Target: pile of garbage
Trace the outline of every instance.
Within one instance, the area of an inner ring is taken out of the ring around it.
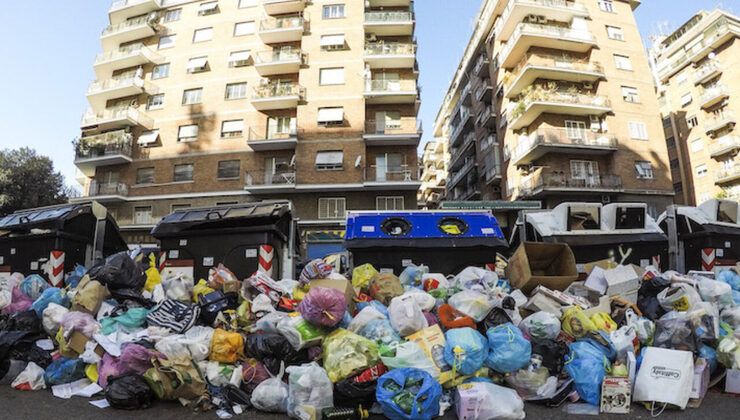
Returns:
[[[160,273],[154,254],[119,253],[90,268],[78,267],[66,276],[63,288],[53,288],[42,276],[14,274],[0,280],[0,383],[25,391],[48,389],[59,398],[88,397],[95,406],[130,410],[145,409],[158,400],[172,400],[197,411],[215,410],[223,419],[252,410],[285,414],[298,419],[363,419],[373,412],[394,419],[431,419],[453,409],[460,419],[525,418],[525,402],[554,407],[566,404],[569,413],[629,413],[633,402],[645,405],[656,414],[664,409],[698,407],[708,389],[725,378],[725,392],[740,393],[740,276],[737,270],[687,275],[601,261],[588,265],[586,281],[576,281],[575,262],[557,257],[545,264],[523,261],[519,251],[508,263],[500,258],[495,271],[470,266],[457,273],[430,273],[426,266],[409,264],[399,275],[365,264],[341,274],[320,259],[309,263],[297,279],[274,280],[262,271],[241,280],[222,264],[210,270],[208,278],[195,280],[183,272]]]

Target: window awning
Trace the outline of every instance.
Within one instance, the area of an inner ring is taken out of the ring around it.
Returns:
[[[222,130],[224,133],[243,132],[244,130],[244,120],[236,120],[232,121],[224,121],[222,126]]]
[[[332,151],[330,152],[317,152],[315,164],[318,165],[341,165],[343,162],[343,151]]]
[[[138,142],[139,145],[149,145],[153,144],[157,142],[159,138],[159,130],[154,130],[150,131],[143,132],[139,137]]]
[[[240,51],[238,52],[233,52],[230,56],[230,61],[232,62],[245,61],[249,60],[251,55],[249,51]]]
[[[189,60],[187,67],[188,70],[198,69],[207,67],[208,59],[207,57],[200,57],[198,58],[194,58]]]
[[[202,3],[199,7],[199,12],[202,13],[212,12],[218,8],[218,3],[219,2],[215,1],[214,2]]]
[[[340,122],[344,121],[344,114],[343,107],[338,107],[336,108],[320,108],[318,112],[318,122],[323,123]]]
[[[179,138],[187,138],[196,137],[198,136],[199,126],[197,125],[187,125],[185,126],[181,126],[179,129]]]
[[[321,37],[320,42],[320,46],[323,47],[341,45],[345,45],[345,36],[340,34],[341,35],[326,35]]]

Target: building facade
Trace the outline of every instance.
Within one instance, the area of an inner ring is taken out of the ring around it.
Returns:
[[[294,202],[305,239],[319,238],[329,244],[341,242],[341,228],[346,210],[404,209],[416,207],[416,194],[420,184],[416,150],[422,133],[417,114],[419,104],[413,2],[406,0],[369,0],[364,2],[336,0],[118,0],[109,8],[110,25],[101,33],[102,52],[94,62],[96,78],[87,93],[91,108],[83,117],[81,138],[76,142],[76,161],[86,193],[80,200],[99,200],[111,209],[130,244],[151,242],[148,232],[160,218],[179,208],[208,206],[274,198],[289,198]]]
[[[602,0],[485,0],[480,10],[476,27],[435,122],[435,135],[448,138],[451,156],[447,200],[475,199],[540,200],[547,209],[565,201],[638,201],[648,203],[652,213],[656,214],[672,203],[674,195],[657,99],[648,61],[633,13],[640,1]]]
[[[720,10],[710,12],[700,11],[672,34],[656,38],[651,54],[655,76],[658,83],[659,98],[676,194],[676,202],[693,206],[717,197],[740,199],[740,162],[736,159],[740,146],[740,132],[735,128],[740,111],[740,18]]]
[[[439,207],[441,201],[445,198],[446,182],[448,174],[448,168],[449,156],[447,152],[447,141],[436,139],[425,143],[421,158],[422,166],[421,179],[422,183],[418,193],[418,204],[419,208],[435,209]]]

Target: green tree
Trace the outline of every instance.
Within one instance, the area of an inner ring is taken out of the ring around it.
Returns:
[[[11,213],[17,210],[66,203],[69,191],[65,184],[63,174],[54,170],[52,159],[39,155],[36,151],[30,148],[21,148],[16,150],[5,149],[0,151],[0,215]]]

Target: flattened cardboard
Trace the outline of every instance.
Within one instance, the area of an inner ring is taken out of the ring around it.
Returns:
[[[69,349],[75,352],[78,356],[84,353],[87,342],[90,341],[85,335],[78,331],[74,331],[70,337],[68,344]],[[95,352],[98,356],[102,357],[105,353],[105,351],[100,345],[96,345]]]
[[[416,342],[422,349],[427,357],[432,361],[434,365],[440,372],[439,379],[439,383],[443,384],[454,378],[451,367],[444,361],[444,350],[446,343],[446,339],[439,325],[434,325],[419,331],[407,337],[407,340]]]

